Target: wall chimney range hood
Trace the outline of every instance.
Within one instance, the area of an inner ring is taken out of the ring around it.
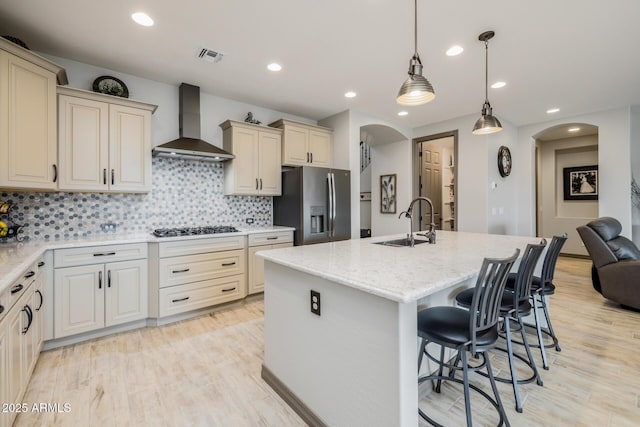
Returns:
[[[153,156],[172,158],[188,159],[212,162],[222,162],[228,160],[233,159],[235,156],[201,139],[200,116],[200,87],[182,83],[179,88],[179,138],[160,145],[153,148],[152,152]]]

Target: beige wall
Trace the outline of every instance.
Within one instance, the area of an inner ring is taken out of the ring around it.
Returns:
[[[575,228],[598,217],[599,206],[598,201],[584,200],[565,201],[563,193],[563,169],[567,167],[594,165],[598,164],[598,135],[587,136],[546,141],[538,141],[538,235],[548,237],[566,232],[569,237],[563,249],[563,253],[582,255],[588,255]]]

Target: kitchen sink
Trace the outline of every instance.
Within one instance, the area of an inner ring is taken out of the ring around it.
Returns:
[[[398,247],[407,246],[411,245],[410,244],[408,240],[409,239],[403,238],[402,239],[398,239],[378,242],[375,242],[375,244]],[[415,239],[414,241],[414,245],[416,245],[424,243],[428,243],[428,240],[419,239]]]

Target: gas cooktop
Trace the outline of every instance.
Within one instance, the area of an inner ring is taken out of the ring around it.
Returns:
[[[240,232],[234,226],[202,226],[200,227],[189,227],[167,228],[154,229],[153,234],[158,237],[173,237],[180,236],[201,235],[223,233]]]

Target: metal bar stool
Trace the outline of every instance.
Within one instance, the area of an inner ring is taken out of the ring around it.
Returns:
[[[530,295],[533,308],[535,325],[525,324],[526,327],[535,328],[538,340],[538,344],[530,344],[530,347],[540,348],[541,355],[544,369],[548,371],[549,367],[545,349],[555,347],[556,351],[560,352],[561,350],[558,339],[553,329],[546,302],[546,298],[555,293],[555,286],[553,282],[556,264],[561,250],[567,239],[567,233],[560,236],[554,236],[548,246],[544,260],[540,277],[533,275]],[[513,291],[517,273],[511,273],[508,278],[506,288]],[[541,321],[541,316],[544,314],[546,320],[547,328],[542,328]],[[544,336],[551,338],[551,342],[544,344]],[[522,342],[513,340],[513,342],[519,344],[524,344]],[[543,313],[539,313],[539,309],[543,309]]]
[[[500,303],[509,271],[520,253],[518,249],[511,257],[503,259],[484,259],[476,283],[470,310],[449,306],[431,307],[418,312],[418,334],[421,339],[418,366],[419,371],[424,355],[439,364],[437,374],[420,377],[418,381],[419,385],[427,381],[437,380],[436,392],[440,393],[440,384],[442,380],[454,381],[463,385],[467,426],[472,426],[470,390],[478,392],[492,404],[499,414],[499,426],[509,424],[494,378],[487,352],[494,347],[498,339],[498,324]],[[475,385],[469,383],[468,373],[486,367],[495,399],[490,396]],[[444,362],[444,347],[454,349],[457,353],[456,360],[462,360],[462,368]],[[441,346],[440,359],[436,359],[427,352],[427,346],[430,342]],[[483,356],[483,363],[479,366],[472,367],[468,363],[467,351],[473,356]],[[463,380],[443,374],[444,366],[453,370],[463,370]],[[419,409],[419,416],[436,427],[440,425]]]
[[[505,289],[501,297],[500,306],[500,317],[503,321],[503,331],[504,331],[511,376],[511,378],[494,378],[498,381],[511,383],[514,393],[516,410],[522,413],[522,405],[518,385],[529,383],[535,380],[538,385],[542,386],[542,381],[534,361],[526,336],[523,318],[531,312],[533,306],[529,303],[531,292],[531,286],[534,269],[546,245],[544,238],[541,243],[537,245],[529,244],[525,249],[514,282],[514,288],[510,290]],[[519,331],[526,350],[527,358],[514,354],[512,345],[511,328],[511,321],[516,323],[517,330]],[[472,309],[472,302],[476,289],[468,289],[456,295],[456,301],[460,306]],[[518,379],[516,372],[515,358],[522,360],[530,367],[533,375],[524,379]],[[496,347],[499,350],[506,350]]]

